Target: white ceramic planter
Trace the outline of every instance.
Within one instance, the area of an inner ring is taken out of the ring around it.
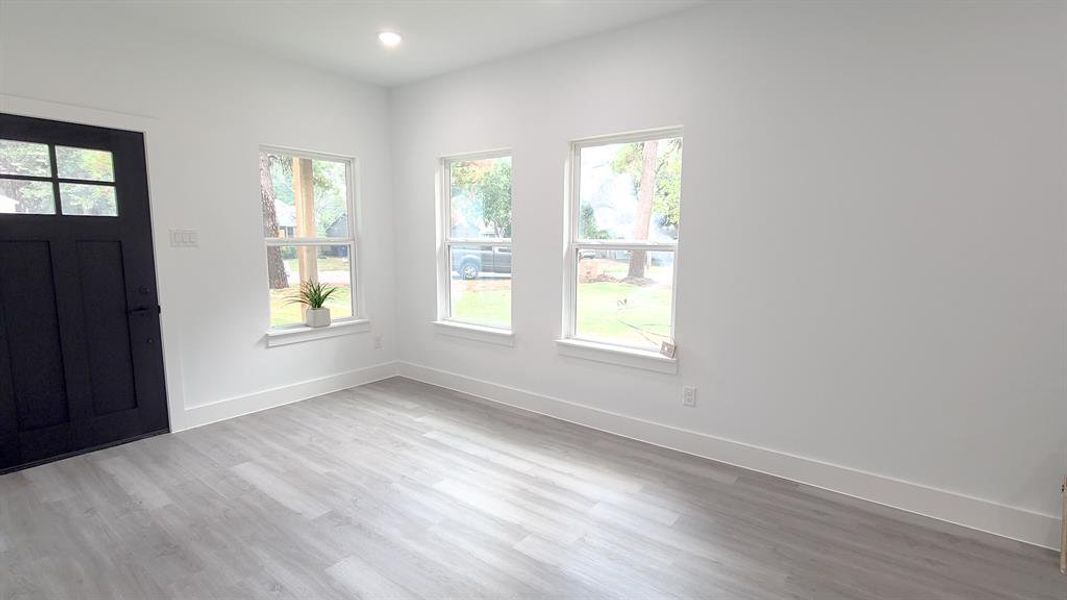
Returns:
[[[326,308],[321,308],[317,309],[307,309],[305,312],[305,323],[308,327],[317,328],[329,326],[331,323],[330,309]]]

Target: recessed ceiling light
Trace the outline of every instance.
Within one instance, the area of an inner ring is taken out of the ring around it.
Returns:
[[[391,31],[383,31],[378,34],[379,41],[387,48],[393,48],[398,46],[402,43],[402,38],[398,33]]]

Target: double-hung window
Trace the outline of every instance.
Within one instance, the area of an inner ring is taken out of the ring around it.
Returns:
[[[673,304],[681,193],[682,139],[680,130],[663,130],[582,140],[572,144],[568,245],[565,269],[566,305],[564,311],[564,338],[601,344],[624,350],[659,351],[663,342],[673,342]]]
[[[333,320],[342,322],[360,316],[356,290],[356,261],[358,245],[354,220],[355,200],[353,185],[355,167],[354,159],[271,148],[262,148],[259,157],[259,175],[267,264],[270,314],[270,328],[275,329],[301,325],[304,320],[304,305],[293,301],[302,284],[313,281],[338,288],[325,303]]]
[[[512,286],[512,212],[511,157],[507,150],[446,158],[441,163],[440,204],[438,262],[438,321],[486,328],[506,332],[511,330]]]

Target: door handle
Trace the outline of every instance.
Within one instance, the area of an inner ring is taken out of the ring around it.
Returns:
[[[157,305],[156,306],[144,307],[140,307],[132,309],[127,310],[127,315],[152,314],[157,314],[157,315],[161,313],[161,307]]]

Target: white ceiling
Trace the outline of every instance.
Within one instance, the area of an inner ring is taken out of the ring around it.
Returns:
[[[313,0],[301,2],[285,0],[161,0],[92,1],[67,3],[67,8],[89,8],[95,18],[110,18],[143,28],[160,27],[183,34],[220,41],[347,74],[367,82],[390,85],[406,83],[540,47],[623,26],[700,4],[705,0]],[[405,42],[397,49],[387,50],[378,45],[377,32],[389,28],[402,34]]]

